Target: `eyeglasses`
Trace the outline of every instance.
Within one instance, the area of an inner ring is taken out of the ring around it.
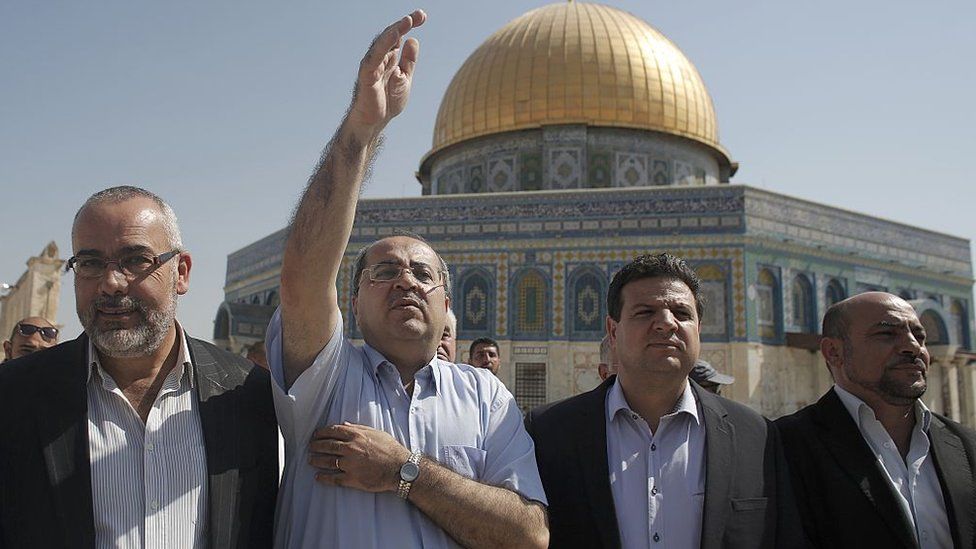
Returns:
[[[441,278],[442,271],[436,270],[430,266],[422,263],[416,263],[408,267],[397,264],[387,263],[380,263],[365,268],[363,272],[371,282],[375,283],[384,282],[389,282],[398,279],[406,271],[410,272],[414,279],[422,286],[427,287],[434,286]]]
[[[144,254],[135,254],[116,259],[110,259],[94,256],[73,256],[67,262],[65,270],[74,270],[75,274],[82,278],[101,278],[112,263],[116,264],[118,269],[125,275],[136,277],[147,274],[180,253],[178,249],[156,256]]]
[[[29,337],[38,332],[40,332],[43,339],[50,341],[55,341],[59,333],[59,329],[52,327],[42,327],[30,324],[20,323],[17,326],[18,333],[25,337]]]

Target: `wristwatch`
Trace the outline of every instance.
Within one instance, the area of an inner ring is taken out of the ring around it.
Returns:
[[[405,463],[400,467],[399,474],[400,479],[397,492],[398,497],[407,500],[412,484],[418,478],[420,471],[421,452],[412,452]]]

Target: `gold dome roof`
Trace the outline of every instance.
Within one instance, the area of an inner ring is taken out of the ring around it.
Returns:
[[[728,162],[728,154],[718,143],[717,124],[712,101],[697,70],[671,41],[638,17],[617,9],[593,3],[568,2],[546,5],[523,14],[490,36],[465,62],[447,88],[436,119],[431,155],[448,146],[475,137],[554,124],[579,124],[652,130],[689,138],[712,147]]]

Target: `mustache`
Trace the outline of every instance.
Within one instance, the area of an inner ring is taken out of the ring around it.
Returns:
[[[889,363],[889,367],[895,367],[903,365],[909,365],[916,366],[920,368],[928,368],[925,362],[921,356],[916,357],[901,357]]]
[[[146,309],[144,303],[140,300],[127,295],[123,296],[110,295],[100,295],[92,302],[91,309],[94,313],[98,308],[123,309],[133,309],[145,315]]]

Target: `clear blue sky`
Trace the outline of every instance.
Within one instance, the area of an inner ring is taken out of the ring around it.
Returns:
[[[192,334],[209,339],[222,292],[227,254],[284,226],[307,177],[345,109],[359,58],[375,32],[417,5],[400,2],[100,1],[10,0],[0,7],[0,282],[15,283],[27,260],[52,239],[70,256],[69,224],[76,209],[90,193],[115,184],[136,184],[158,192],[174,206],[194,261],[190,292],[179,304],[179,316]],[[976,3],[969,1],[923,3],[896,1],[818,2],[628,1],[610,3],[645,19],[678,44],[702,74],[717,109],[721,141],[742,166],[734,181],[971,239],[976,235],[976,196],[971,167],[976,154],[976,31]],[[421,55],[411,105],[387,132],[387,144],[365,194],[370,197],[419,195],[413,172],[430,145],[434,119],[443,91],[464,60],[494,29],[541,3],[500,0],[484,2],[438,0],[422,3],[430,18],[420,31]],[[72,277],[65,277],[58,319],[69,338],[81,331],[74,310]]]

